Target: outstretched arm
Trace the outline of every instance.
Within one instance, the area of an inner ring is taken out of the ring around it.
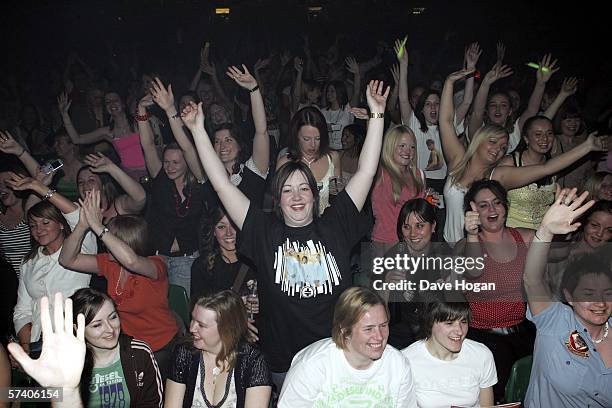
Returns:
[[[261,92],[258,87],[258,83],[249,72],[244,63],[242,66],[244,73],[234,66],[228,68],[227,75],[235,81],[239,85],[249,91],[251,102],[253,119],[255,127],[255,134],[253,142],[253,159],[259,171],[263,174],[267,174],[269,163],[269,137],[267,131],[267,124],[263,99]]]
[[[365,141],[359,158],[357,171],[351,179],[346,187],[346,191],[359,211],[362,209],[377,171],[380,153],[382,146],[382,139],[384,127],[384,116],[386,101],[390,91],[389,86],[385,89],[382,81],[370,81],[367,87],[366,95],[368,104],[371,112],[371,118],[368,122],[368,127]]]
[[[571,190],[567,189],[560,190],[557,184],[557,192],[555,201],[545,214],[530,246],[525,262],[523,280],[531,313],[535,316],[547,308],[553,299],[544,280],[545,268],[552,239],[557,234],[565,234],[575,231],[579,228],[580,223],[573,223],[596,202],[592,200],[584,204],[589,192],[584,192],[576,198],[576,188]]]
[[[399,102],[400,106],[401,120],[404,125],[408,125],[412,114],[412,108],[409,101],[408,82],[408,57],[404,42],[401,40],[396,40],[394,49],[399,61]]]
[[[90,228],[100,239],[113,256],[117,262],[130,272],[141,275],[154,280],[158,278],[158,270],[156,264],[149,258],[140,256],[126,243],[119,238],[110,231],[102,232],[106,230],[102,222],[102,216],[100,206],[100,191],[93,190],[87,194],[85,200],[80,200],[82,212],[86,218]]]
[[[360,91],[360,81],[361,77],[359,64],[357,62],[354,57],[347,57],[345,61],[346,65],[346,69],[353,74],[354,78],[353,83],[353,93],[351,97],[350,102],[351,107],[355,107],[359,105]]]
[[[201,103],[197,105],[190,103],[183,111],[182,117],[185,124],[192,132],[198,153],[205,171],[208,177],[230,217],[239,229],[241,230],[250,205],[249,199],[235,186],[231,182],[223,164],[217,155],[205,130],[204,125],[204,116]]]
[[[474,90],[474,76],[470,75],[466,80],[464,91],[464,96],[462,101],[456,109],[455,118],[455,123],[460,124],[465,119],[474,98],[473,88]],[[472,43],[465,49],[465,68],[468,70],[476,70],[476,65],[482,52],[478,43]]]
[[[303,66],[303,62],[301,58],[295,56],[294,63],[294,67],[296,71],[296,76],[293,88],[292,101],[290,109],[292,116],[298,109],[302,93],[302,84]]]
[[[453,169],[465,155],[465,147],[459,140],[456,134],[454,122],[454,111],[453,92],[454,84],[457,80],[466,76],[472,73],[474,69],[465,69],[453,73],[448,76],[444,85],[441,97],[440,110],[439,127],[442,146],[442,152],[448,164],[448,169]]]
[[[557,72],[560,68],[556,66],[557,60],[551,61],[551,55],[547,53],[539,62],[540,68],[537,69],[536,74],[536,82],[528,103],[527,109],[521,115],[518,120],[518,125],[519,129],[522,129],[523,125],[527,119],[538,114],[541,104],[542,99],[546,86],[546,84],[555,72]]]
[[[156,147],[154,140],[153,130],[148,119],[146,120],[137,120],[140,137],[140,142],[143,150],[146,166],[149,173],[153,178],[156,178],[163,166]],[[153,96],[149,94],[144,96],[138,104],[138,115],[144,117],[148,116],[147,107],[153,105]]]
[[[138,214],[144,208],[146,201],[146,193],[142,185],[129,176],[122,169],[101,153],[95,154],[88,154],[83,162],[88,165],[93,173],[108,173],[119,185],[123,189],[125,193],[116,199],[116,204],[120,213]]]
[[[110,141],[110,131],[108,127],[103,127],[82,135],[80,135],[74,126],[68,112],[71,105],[71,100],[69,100],[66,93],[62,93],[58,98],[58,105],[65,129],[74,144],[90,144],[105,140]]]
[[[38,163],[24,147],[17,143],[11,134],[7,131],[4,132],[0,131],[0,151],[7,154],[11,154],[16,156],[23,164],[26,168],[28,172],[31,176],[35,176],[37,172],[39,165]]]
[[[578,81],[576,77],[570,77],[564,79],[561,89],[559,93],[555,99],[551,104],[545,111],[544,115],[551,120],[553,120],[560,107],[562,106],[566,99],[576,93],[577,89]]]
[[[475,133],[483,124],[484,120],[484,116],[486,109],[486,105],[490,88],[497,80],[510,76],[513,72],[512,69],[505,65],[494,65],[491,69],[484,77],[474,100],[474,107],[470,118],[468,130],[468,138],[471,139]]]
[[[508,166],[498,166],[493,174],[492,178],[500,182],[507,190],[522,187],[542,178],[555,174],[578,160],[592,151],[607,151],[609,145],[608,136],[595,137],[597,132],[593,132],[588,136],[587,140],[569,151],[553,158],[540,165],[533,165],[520,167]]]
[[[47,186],[38,180],[30,177],[25,177],[19,174],[11,173],[11,177],[7,183],[12,189],[22,191],[29,190],[35,193],[52,204],[64,214],[68,214],[74,212],[78,207],[71,201]]]
[[[182,120],[176,108],[171,85],[166,89],[159,78],[155,78],[151,91],[154,100],[166,113],[175,139],[182,151],[186,162],[190,170],[198,181],[203,181],[205,177],[204,173],[199,161],[193,145],[187,136],[184,129]]]

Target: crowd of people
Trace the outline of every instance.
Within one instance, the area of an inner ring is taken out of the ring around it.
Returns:
[[[506,47],[498,43],[492,67],[483,63],[481,45],[471,42],[445,79],[414,80],[409,40],[396,39],[391,62],[380,55],[364,62],[344,53],[337,40],[328,48],[318,51],[305,35],[301,51],[285,50],[260,59],[251,67],[245,64],[224,66],[213,59],[209,42],[201,48],[200,65],[187,90],[177,88],[158,72],[144,71],[123,83],[89,68],[81,59],[72,56],[53,112],[40,112],[35,103],[23,103],[22,119],[0,129],[0,255],[6,283],[1,328],[4,345],[12,338],[10,360],[0,347],[1,382],[10,383],[9,366],[30,373],[41,385],[66,387],[65,406],[114,407],[132,406],[203,407],[331,406],[484,407],[508,401],[504,391],[515,362],[533,354],[533,365],[524,404],[528,407],[612,407],[612,335],[612,266],[607,243],[612,240],[612,154],[601,124],[587,121],[577,94],[580,81],[563,73],[561,64],[548,53],[523,72],[532,90],[526,103],[505,57]],[[484,258],[482,268],[419,270],[414,277],[400,268],[390,268],[380,278],[389,284],[423,280],[440,284],[495,285],[493,291],[407,289],[374,291],[372,265],[362,260],[367,242],[376,256]],[[180,287],[190,299],[191,321],[186,326],[168,303],[169,285]]]

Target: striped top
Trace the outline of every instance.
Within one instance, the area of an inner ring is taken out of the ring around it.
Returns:
[[[30,230],[25,218],[17,225],[12,229],[7,227],[0,221],[0,255],[2,256],[10,263],[18,277],[20,273],[20,266],[25,255],[30,251],[31,247]]]

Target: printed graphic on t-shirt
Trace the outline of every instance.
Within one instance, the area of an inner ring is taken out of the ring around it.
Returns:
[[[329,294],[333,292],[333,286],[339,285],[341,277],[337,264],[332,254],[328,252],[323,244],[319,242],[315,244],[312,240],[308,241],[305,246],[298,242],[291,242],[287,239],[283,245],[279,246],[275,254],[275,283],[281,285],[281,289],[290,296],[297,296],[305,298],[313,297],[319,294]]]
[[[346,406],[368,408],[381,408],[394,406],[394,398],[389,393],[387,389],[381,384],[358,383],[348,382],[335,384],[329,392],[319,398],[313,405],[314,408],[318,408],[340,406]]]
[[[124,389],[125,379],[121,377],[123,373],[115,370],[106,374],[101,374],[95,373],[92,377],[89,389],[91,394],[92,406],[107,408],[121,408],[129,406],[126,396],[126,390]]]

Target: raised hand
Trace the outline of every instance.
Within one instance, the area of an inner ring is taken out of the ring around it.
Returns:
[[[394,50],[400,64],[403,65],[407,66],[408,64],[408,58],[407,51],[403,42],[403,40],[397,39],[396,38],[394,45]]]
[[[102,153],[98,152],[93,154],[88,154],[83,161],[86,165],[90,166],[90,170],[95,173],[108,173],[111,169],[116,166],[113,162]]]
[[[578,84],[578,79],[575,77],[568,77],[570,78],[565,78],[562,85],[560,93],[561,93],[567,97],[568,97],[576,93]]]
[[[200,56],[200,70],[205,73],[212,76],[216,75],[216,72],[214,63],[211,63],[209,59],[210,44],[207,42],[204,47],[201,51]]]
[[[483,82],[490,85],[497,81],[497,80],[505,78],[513,74],[512,70],[509,66],[505,65],[496,65],[484,76]]]
[[[386,102],[390,91],[390,87],[384,88],[384,84],[383,81],[373,80],[369,82],[367,87],[366,96],[367,102],[371,112],[374,113],[381,113],[385,112]]]
[[[465,218],[464,227],[468,235],[478,235],[479,227],[481,224],[479,213],[477,211],[475,203],[471,202],[470,204],[471,210],[465,213]]]
[[[0,131],[0,151],[4,153],[18,156],[22,155],[25,150],[19,143],[17,143],[10,133],[9,131]]]
[[[392,76],[396,85],[399,85],[399,66],[398,64],[394,64],[390,69]]]
[[[257,86],[257,81],[250,73],[244,64],[242,66],[244,73],[240,71],[240,69],[234,66],[231,66],[228,68],[227,75],[232,79],[239,85],[247,90],[251,90]]]
[[[505,45],[501,42],[498,42],[496,46],[497,60],[496,58],[497,64],[501,65],[503,60],[505,56],[506,49]]]
[[[28,176],[24,176],[20,174],[9,172],[9,179],[5,181],[7,185],[14,190],[21,191],[29,190],[33,190],[37,183],[41,183],[36,179]]]
[[[452,83],[456,82],[456,81],[469,75],[475,71],[475,69],[473,68],[466,68],[459,71],[454,72],[448,75],[446,81]]]
[[[367,109],[363,108],[355,107],[351,107],[348,112],[352,113],[355,117],[355,118],[365,120],[369,119],[369,117]]]
[[[145,110],[149,107],[153,105],[154,105],[153,96],[150,94],[146,94],[138,103],[138,108],[141,109]]]
[[[359,74],[359,66],[357,62],[354,57],[348,57],[345,59],[346,69],[354,75]]]
[[[190,102],[183,110],[181,114],[181,117],[185,125],[192,133],[198,128],[204,128],[204,114],[202,108],[202,102],[196,105],[194,102]]]
[[[558,60],[551,61],[551,54],[546,54],[539,62],[539,66],[540,66],[537,70],[536,75],[537,81],[545,83],[552,77],[552,75],[560,69],[560,67],[556,66]]]
[[[156,103],[165,111],[175,108],[174,101],[174,97],[171,86],[169,84],[167,89],[166,89],[160,79],[156,77],[152,83],[151,92],[153,100]]]
[[[71,101],[68,96],[69,95],[65,92],[64,92],[59,95],[57,99],[58,105],[59,110],[61,115],[64,116],[68,115],[69,110],[71,105]]]
[[[87,222],[91,229],[95,230],[104,228],[103,221],[102,211],[100,207],[100,191],[95,189],[86,193],[85,199],[79,199],[79,203],[81,208],[80,216],[85,216]]]
[[[593,200],[584,203],[588,195],[587,191],[583,192],[580,196],[576,196],[577,188],[560,190],[559,184],[557,186],[556,197],[555,201],[548,210],[544,216],[538,230],[551,235],[560,235],[569,233],[575,231],[580,227],[580,222],[573,222],[587,211],[596,202]]]
[[[54,303],[54,329],[51,323],[51,318],[49,308],[49,300],[46,296],[41,299],[40,314],[42,331],[44,338],[41,355],[38,359],[34,360],[29,357],[18,343],[10,343],[7,348],[25,371],[41,385],[47,387],[58,387],[76,389],[79,385],[84,362],[86,348],[84,335],[85,329],[85,319],[83,314],[77,315],[76,336],[74,334],[72,302],[69,298],[63,303],[62,293],[56,293]]]
[[[57,170],[55,170],[48,174],[43,171],[41,166],[37,166],[36,172],[35,179],[45,186],[50,186],[52,181],[53,177]]]
[[[303,60],[299,57],[295,57],[294,60],[294,69],[298,72],[296,73],[301,74],[303,71]]]
[[[482,53],[482,50],[477,42],[473,42],[465,50],[465,54],[464,56],[466,64],[466,68],[470,69],[471,68],[475,69],[477,63],[479,58]]]

